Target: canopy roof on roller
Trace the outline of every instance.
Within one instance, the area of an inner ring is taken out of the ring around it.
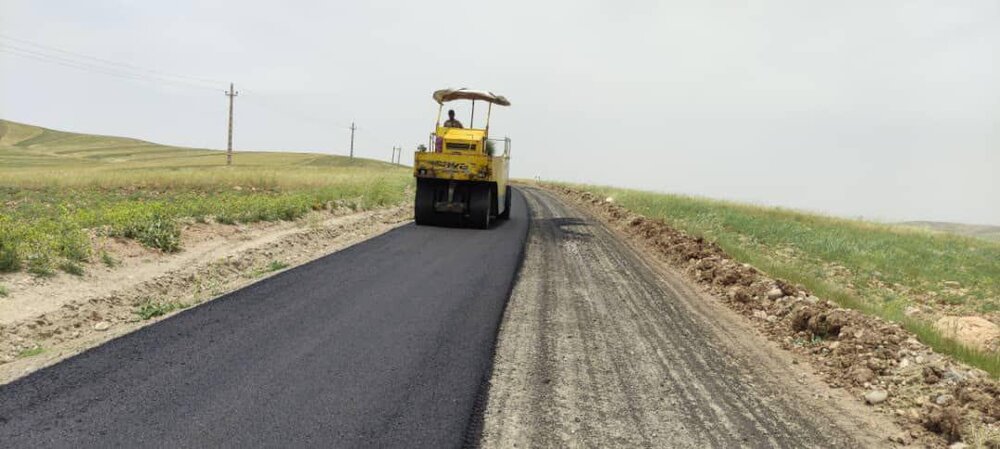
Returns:
[[[435,91],[432,97],[440,104],[460,99],[477,100],[481,100],[503,106],[510,106],[510,102],[503,96],[494,94],[492,92],[475,90],[464,88],[459,89],[446,89]]]

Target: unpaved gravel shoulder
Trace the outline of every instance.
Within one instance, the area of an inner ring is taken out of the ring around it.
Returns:
[[[408,205],[360,212],[315,212],[298,221],[241,225],[191,223],[183,230],[184,250],[176,254],[165,254],[142,247],[130,241],[110,239],[98,242],[99,251],[107,252],[118,264],[113,267],[103,266],[100,260],[92,261],[83,277],[64,275],[49,279],[33,278],[24,274],[6,275],[2,282],[10,287],[10,296],[0,299],[0,385],[8,382],[107,341],[163,319],[172,313],[146,320],[140,319],[136,309],[145,304],[164,304],[190,307],[250,284],[284,269],[302,264],[388,231],[409,221],[412,214]],[[41,348],[41,354],[30,355],[33,348]]]
[[[751,266],[734,261],[715,244],[675,229],[660,220],[649,219],[619,206],[609,199],[586,192],[559,186],[546,186],[547,191],[597,217],[651,260],[671,269],[712,298],[713,302],[743,316],[743,320],[820,377],[831,388],[842,390],[871,414],[879,414],[897,423],[904,431],[889,434],[890,441],[898,444],[931,447],[967,444],[971,447],[1000,448],[1000,383],[981,370],[972,368],[933,351],[899,326],[816,297],[803,287],[770,277]]]
[[[811,373],[795,368],[788,354],[776,349],[732,312],[707,299],[671,270],[648,262],[599,221],[542,189],[521,188],[529,202],[532,218],[524,262],[501,325],[483,425],[482,447],[876,447],[889,445],[886,435],[899,431],[890,421],[864,413],[843,392],[828,388]]]

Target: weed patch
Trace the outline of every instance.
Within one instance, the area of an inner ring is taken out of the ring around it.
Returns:
[[[35,356],[41,354],[45,351],[43,347],[39,346],[35,346],[35,347],[27,349],[22,350],[17,354],[17,358],[25,358]]]
[[[248,277],[252,278],[256,278],[272,272],[281,270],[286,268],[290,265],[284,262],[276,260],[273,260],[265,266],[254,270],[249,273]]]
[[[175,302],[147,302],[138,307],[135,312],[142,320],[147,320],[156,317],[164,315],[173,311],[186,308],[188,305],[183,303]]]
[[[106,251],[102,251],[100,257],[101,261],[106,267],[111,268],[118,266],[121,263]]]
[[[59,269],[69,274],[77,276],[84,276],[84,270],[82,266],[78,263],[70,261],[65,261],[59,265]]]
[[[286,268],[290,265],[284,262],[275,260],[270,262],[267,267],[268,272],[278,271]]]

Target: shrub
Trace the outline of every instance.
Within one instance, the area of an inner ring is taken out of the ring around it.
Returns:
[[[83,262],[89,260],[92,250],[91,244],[87,233],[74,223],[70,222],[59,223],[57,239],[55,241],[56,250],[59,255],[71,261],[78,262]]]
[[[149,247],[159,249],[165,252],[175,252],[180,250],[180,229],[174,219],[169,217],[161,211],[155,209],[147,213],[131,210],[118,211],[114,214],[113,223],[108,231],[108,235],[133,239]]]
[[[7,236],[0,234],[0,272],[12,272],[19,271],[22,267],[21,259],[19,255],[15,242]]]
[[[180,250],[180,229],[174,220],[160,215],[154,215],[147,220],[133,224],[128,230],[126,237],[132,238],[147,246],[159,249],[165,252],[175,252]]]
[[[5,216],[0,215],[0,272],[13,272],[22,269],[22,259],[19,253],[19,236],[14,222]]]

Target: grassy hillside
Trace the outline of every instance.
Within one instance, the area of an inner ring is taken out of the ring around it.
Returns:
[[[978,315],[1000,324],[1000,242],[911,228],[829,217],[776,208],[769,208],[698,198],[595,186],[573,186],[614,200],[622,206],[649,217],[662,219],[675,228],[715,241],[735,259],[755,266],[771,274],[803,285],[820,296],[903,324],[937,349],[954,354],[993,373],[1000,373],[1000,353],[984,354],[956,347],[929,325],[941,315]]]
[[[898,223],[903,226],[919,228],[934,231],[954,234],[985,239],[995,241],[1000,241],[1000,226],[984,225],[976,225],[946,222],[924,221],[913,221],[909,222]]]
[[[294,219],[313,209],[322,209],[336,203],[359,209],[404,202],[411,180],[408,169],[377,161],[307,153],[237,152],[233,166],[225,166],[225,152],[168,146],[127,138],[69,133],[0,120],[0,272],[26,269],[41,276],[59,269],[78,274],[81,262],[92,259],[91,238],[96,235],[129,237],[166,252],[179,250],[179,219],[214,220],[228,223]]]

